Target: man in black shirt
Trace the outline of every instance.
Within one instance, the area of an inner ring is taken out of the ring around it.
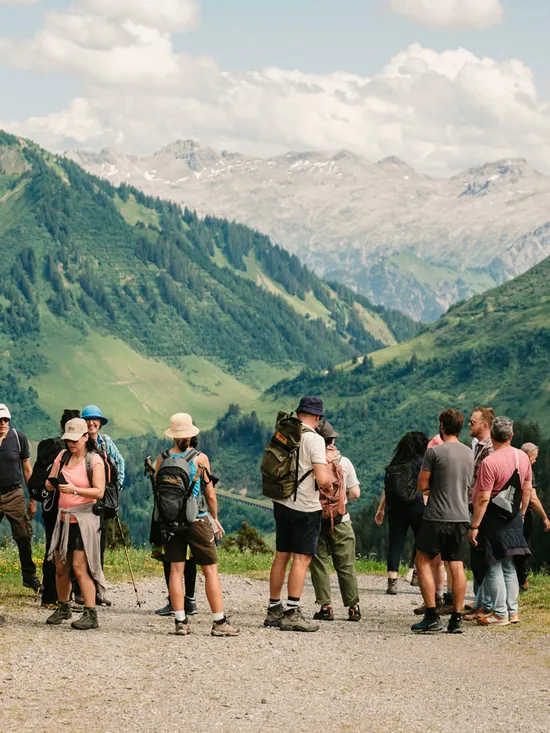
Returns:
[[[28,440],[23,432],[10,427],[11,413],[5,404],[0,404],[0,523],[5,515],[10,523],[13,537],[18,547],[24,586],[32,589],[37,592],[40,588],[40,582],[36,576],[36,567],[33,561],[31,544],[32,532],[30,521],[36,513],[36,502],[32,500],[26,505],[25,497],[23,489],[23,481],[28,482],[32,473]]]

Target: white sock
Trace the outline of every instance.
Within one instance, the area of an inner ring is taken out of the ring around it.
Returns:
[[[180,611],[175,611],[175,615],[176,621],[181,622],[185,622],[186,618],[186,615],[184,610]]]
[[[223,620],[224,618],[224,613],[222,612],[218,613],[212,613],[213,619],[214,622],[218,622]]]

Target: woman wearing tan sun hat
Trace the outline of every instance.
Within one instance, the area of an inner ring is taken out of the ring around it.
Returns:
[[[196,519],[187,526],[181,525],[176,533],[171,535],[165,545],[165,560],[170,563],[170,578],[169,585],[170,599],[175,615],[175,634],[180,635],[188,635],[189,626],[184,607],[183,578],[187,553],[189,547],[197,564],[201,566],[205,577],[205,590],[213,615],[212,636],[235,636],[240,632],[228,622],[223,611],[222,588],[218,572],[215,538],[220,539],[224,531],[217,517],[218,508],[216,496],[210,476],[210,464],[207,455],[190,447],[190,440],[201,432],[193,423],[192,417],[187,413],[176,413],[170,419],[170,425],[164,433],[174,441],[174,446],[157,457],[156,466],[157,481],[164,462],[172,465],[179,460],[187,463],[189,467],[189,480],[199,507]],[[215,534],[207,514],[210,513],[216,528]]]

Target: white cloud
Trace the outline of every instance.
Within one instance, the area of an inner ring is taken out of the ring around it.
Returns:
[[[28,5],[35,4],[39,1],[37,0],[0,0],[0,5],[4,4],[11,5]]]
[[[20,69],[70,71],[79,77],[83,89],[67,109],[48,115],[21,120],[0,120],[0,125],[57,150],[76,145],[94,148],[109,145],[122,146],[127,152],[148,153],[180,137],[196,137],[213,146],[255,154],[272,154],[292,149],[338,150],[345,147],[374,160],[394,153],[427,173],[443,174],[492,159],[521,155],[550,171],[550,104],[539,99],[531,71],[520,60],[495,61],[459,48],[440,53],[416,44],[395,55],[378,74],[368,77],[344,73],[316,74],[272,68],[238,74],[223,72],[211,58],[200,58],[176,52],[170,35],[166,32],[138,18],[116,22],[108,10],[98,16],[101,0],[86,0],[64,12],[47,14],[44,27],[36,36],[18,44],[0,40],[0,56]],[[156,3],[167,11],[173,5]]]
[[[504,16],[504,10],[500,0],[389,0],[390,9],[396,14],[410,18],[419,22],[423,25],[434,28],[486,28],[501,22]]]
[[[82,0],[83,7],[93,13],[114,21],[121,22],[128,20],[168,33],[177,33],[186,31],[195,26],[199,20],[199,7],[196,0]]]

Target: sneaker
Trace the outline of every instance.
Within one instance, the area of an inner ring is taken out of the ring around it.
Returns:
[[[71,627],[78,630],[88,630],[100,628],[99,627],[96,608],[85,607],[83,613],[80,618],[72,622]]]
[[[435,619],[431,619],[426,615],[424,615],[424,618],[419,622],[411,626],[411,631],[415,633],[422,633],[437,632],[441,631],[443,628],[438,615]]]
[[[356,606],[349,607],[348,614],[348,621],[357,622],[361,621],[361,613],[359,604],[354,605]]]
[[[23,587],[31,589],[37,594],[41,594],[44,589],[41,583],[37,577],[33,576],[25,579],[23,579]]]
[[[447,633],[460,634],[464,633],[464,630],[461,616],[458,615],[454,617],[452,616],[448,624],[447,629]]]
[[[519,624],[520,622],[519,614],[518,613],[514,613],[514,614],[509,615],[509,620],[510,624]]]
[[[314,614],[314,619],[318,620],[333,621],[334,619],[334,612],[332,606],[326,604],[321,606],[320,610]]]
[[[411,575],[410,585],[414,587],[419,587],[419,582],[418,575],[416,570],[413,570],[412,577]]]
[[[192,616],[198,614],[196,599],[185,596],[184,601],[184,608],[186,615]]]
[[[414,573],[415,572],[413,568],[410,568],[407,573],[405,577],[405,582],[410,584],[412,580]]]
[[[387,583],[387,587],[386,594],[391,595],[397,595],[398,591],[397,590],[397,578],[394,579],[388,578]]]
[[[453,613],[455,609],[453,604],[443,603],[441,607],[438,607],[438,614],[443,615],[449,615]]]
[[[463,621],[467,622],[476,620],[483,615],[489,615],[490,612],[487,612],[480,608],[481,609],[472,609],[467,613],[463,614]]]
[[[274,606],[268,608],[266,617],[264,621],[264,627],[279,627],[284,617],[284,613],[282,604],[280,603]]]
[[[97,594],[96,597],[96,606],[101,606],[110,607],[112,606],[112,602],[106,598],[100,598]]]
[[[69,620],[72,616],[71,608],[69,602],[58,602],[56,609],[46,620],[46,624],[53,625],[59,625],[65,620]]]
[[[189,624],[187,619],[184,621],[178,621],[176,618],[175,623],[175,635],[189,635],[190,633]]]
[[[300,608],[294,608],[284,612],[284,616],[280,623],[280,627],[281,631],[313,632],[317,631],[320,627],[319,624],[307,621],[304,617]]]
[[[171,603],[169,599],[167,603],[164,607],[155,610],[155,614],[161,616],[173,616],[174,614],[173,608]]]
[[[239,629],[231,625],[226,617],[222,621],[213,623],[211,631],[211,635],[217,637],[233,637],[238,636],[240,632]]]
[[[502,626],[509,625],[510,621],[506,618],[502,618],[498,616],[493,613],[485,616],[482,616],[477,619],[477,623],[484,626]]]

